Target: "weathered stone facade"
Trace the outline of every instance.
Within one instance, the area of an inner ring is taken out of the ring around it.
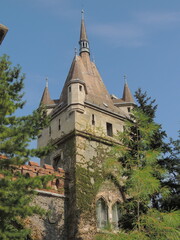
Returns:
[[[64,209],[65,197],[62,195],[44,191],[38,191],[38,193],[34,200],[33,199],[33,204],[39,206],[45,210],[48,213],[42,216],[36,215],[32,217],[27,218],[25,222],[27,227],[31,229],[32,230],[31,235],[31,239],[34,240],[62,240],[67,239],[66,236],[66,231],[64,221]]]
[[[124,88],[123,98],[119,99],[115,96],[108,93],[95,64],[90,59],[90,50],[83,17],[81,21],[80,48],[80,55],[74,57],[73,61],[66,80],[59,100],[52,100],[50,97],[47,84],[40,102],[48,108],[48,113],[51,117],[51,122],[49,128],[43,129],[38,141],[38,147],[45,146],[51,141],[57,147],[55,151],[45,158],[41,159],[41,165],[46,164],[52,165],[55,169],[59,167],[63,168],[68,174],[68,178],[65,182],[65,223],[67,230],[67,239],[70,240],[92,240],[95,233],[109,222],[113,223],[117,228],[118,222],[118,206],[124,199],[121,189],[103,176],[102,167],[104,161],[113,143],[117,141],[115,137],[118,132],[123,132],[124,121],[129,119],[129,113],[134,105],[134,101],[126,82]]]

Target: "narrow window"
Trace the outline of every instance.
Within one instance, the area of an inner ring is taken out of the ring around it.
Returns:
[[[131,108],[129,106],[128,108],[128,112],[131,112]]]
[[[96,206],[96,210],[97,220],[97,224],[98,228],[105,228],[107,226],[108,220],[108,208],[106,202],[101,198],[97,201]]]
[[[79,88],[80,91],[82,91],[82,85],[80,85]]]
[[[95,117],[93,113],[92,116],[92,125],[95,125]]]
[[[51,126],[49,126],[49,136],[51,136]]]
[[[56,156],[53,160],[53,168],[56,170],[58,170],[58,167],[60,167],[61,155]]]
[[[120,223],[121,211],[120,204],[121,203],[117,202],[112,206],[112,222],[115,229],[119,229],[120,227]]]
[[[57,190],[59,189],[60,185],[60,183],[59,179],[56,179],[56,183],[55,183]]]
[[[69,87],[69,92],[71,92],[71,87]]]
[[[112,124],[107,122],[106,125],[107,135],[109,136],[113,136],[113,131]]]
[[[61,130],[61,122],[59,118],[58,126],[58,130]]]

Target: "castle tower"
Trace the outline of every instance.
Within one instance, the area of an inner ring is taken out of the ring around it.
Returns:
[[[68,240],[75,239],[91,240],[94,233],[99,229],[104,228],[109,221],[118,227],[119,205],[123,200],[124,197],[120,190],[106,179],[102,180],[102,164],[110,147],[115,139],[114,137],[118,131],[123,131],[124,121],[129,118],[129,107],[132,108],[134,104],[132,96],[127,84],[125,84],[123,98],[119,99],[113,95],[109,94],[106,88],[95,64],[90,58],[90,48],[85,26],[84,13],[82,10],[79,46],[80,45],[79,55],[74,56],[72,63],[59,99],[60,100],[51,100],[47,87],[45,88],[41,102],[51,110],[47,112],[51,118],[50,126],[43,130],[38,139],[38,147],[45,146],[51,141],[57,148],[48,156],[40,161],[42,166],[44,163],[53,165],[55,169],[59,167],[63,168],[68,174],[68,178],[66,184],[66,194],[65,217],[68,235]],[[103,180],[102,185],[97,184]]]

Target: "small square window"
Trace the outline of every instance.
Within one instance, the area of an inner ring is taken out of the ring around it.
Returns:
[[[113,129],[112,124],[107,122],[106,125],[107,135],[109,136],[113,136]]]

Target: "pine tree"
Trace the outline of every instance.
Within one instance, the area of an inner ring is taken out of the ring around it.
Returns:
[[[180,232],[178,232],[179,222],[179,212],[171,213],[162,213],[152,208],[152,198],[156,193],[160,194],[162,198],[166,198],[169,194],[169,190],[166,186],[162,186],[160,179],[162,179],[166,172],[159,163],[158,159],[162,153],[160,147],[152,148],[152,142],[155,134],[159,129],[159,125],[154,123],[149,116],[145,115],[142,110],[137,108],[132,111],[131,121],[126,121],[124,131],[118,134],[118,138],[119,144],[114,146],[111,152],[111,156],[104,164],[106,174],[111,173],[119,184],[123,185],[123,189],[126,197],[126,199],[122,208],[122,215],[120,221],[120,228],[129,234],[124,233],[118,234],[117,238],[110,237],[104,239],[125,239],[126,234],[128,239],[138,239],[143,239],[166,240],[164,239],[174,240],[180,238]],[[159,218],[163,222],[158,225],[153,223],[157,223]],[[168,216],[172,218],[171,225],[168,220]]]
[[[180,209],[180,132],[179,130],[179,135],[177,140],[170,139],[170,143],[171,149],[168,156],[164,158],[163,165],[168,171],[168,174],[162,183],[170,188],[171,192],[171,193],[168,199],[164,200],[162,198],[161,205],[162,209],[166,210],[175,209]]]
[[[21,70],[20,66],[12,67],[8,57],[4,55],[0,59],[0,239],[4,240],[27,239],[30,230],[24,228],[23,219],[36,213],[43,213],[42,209],[39,208],[30,204],[32,200],[35,188],[42,187],[42,179],[37,177],[35,178],[27,178],[16,171],[17,167],[27,162],[31,156],[39,156],[47,154],[49,150],[49,147],[37,150],[29,149],[28,146],[32,139],[35,139],[43,127],[47,126],[48,122],[45,109],[42,106],[31,115],[21,117],[17,117],[15,114],[16,110],[24,108],[25,101],[23,101],[23,95],[22,91],[24,86],[24,82],[25,76],[21,74]],[[44,181],[49,181],[45,177]]]
[[[159,148],[163,154],[158,158],[158,162],[162,168],[166,169],[167,173],[166,175],[162,176],[161,181],[161,185],[169,187],[171,193],[168,199],[165,200],[161,199],[160,194],[156,193],[152,198],[153,207],[167,209],[165,210],[175,209],[179,209],[180,205],[179,206],[180,194],[180,184],[179,180],[180,166],[179,148],[180,140],[174,140],[172,139],[168,142],[166,131],[162,130],[162,127],[159,123],[159,128],[154,132],[153,137],[151,141],[151,148],[154,149]],[[138,89],[135,93],[135,97],[137,101],[137,105],[136,108],[141,110],[148,116],[150,121],[155,121],[156,113],[158,104],[155,104],[156,100],[154,98],[152,101],[151,97],[148,97],[146,92],[143,93],[141,89]],[[179,133],[179,139],[180,137],[180,131]]]

